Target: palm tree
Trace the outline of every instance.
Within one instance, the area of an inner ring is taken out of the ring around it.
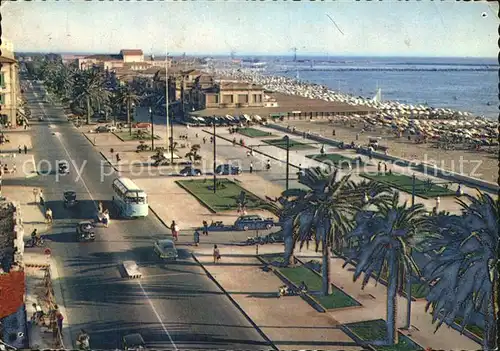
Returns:
[[[126,85],[120,88],[119,91],[118,96],[118,100],[122,103],[121,104],[126,106],[127,116],[127,123],[129,126],[129,131],[130,135],[132,135],[132,131],[130,114],[131,106],[137,104],[140,100],[141,99],[138,95],[137,96],[129,85]]]
[[[91,113],[92,105],[99,104],[106,102],[108,99],[110,94],[104,87],[105,83],[101,73],[96,70],[87,70],[89,71],[78,72],[75,76],[75,88],[73,101],[81,105],[84,104],[86,108],[87,120],[87,124],[90,124]]]
[[[190,161],[194,163],[195,162],[201,160],[201,155],[199,155],[199,151],[201,147],[199,144],[194,144],[196,145],[192,145],[190,150],[185,156],[187,159],[188,157]]]
[[[428,304],[426,308],[432,307],[433,312],[433,322],[437,321],[436,332],[443,323],[451,324],[459,314],[463,315],[461,326],[463,331],[465,327],[470,321],[473,311],[484,313],[485,321],[483,344],[483,350],[493,350],[496,345],[495,339],[496,333],[495,311],[498,301],[496,301],[499,275],[498,269],[499,241],[499,199],[494,200],[490,195],[479,192],[477,197],[465,195],[470,204],[461,199],[456,201],[462,206],[462,216],[447,216],[442,214],[429,218],[429,237],[421,244],[431,258],[429,263],[424,267],[423,274],[429,285]]]
[[[318,167],[305,170],[304,174],[299,178],[299,182],[311,189],[290,189],[282,193],[282,197],[288,199],[289,203],[284,211],[284,216],[287,220],[284,229],[284,237],[290,237],[289,231],[293,231],[292,246],[298,241],[301,248],[313,238],[317,251],[321,243],[323,261],[322,268],[322,294],[327,295],[331,293],[330,274],[331,248],[342,251],[344,235],[350,230],[351,221],[356,211],[357,206],[361,204],[362,196],[368,189],[357,188],[350,179],[350,175],[346,175],[337,181],[338,170],[329,173]],[[289,250],[285,252],[285,261],[289,263],[290,255],[294,252],[288,247],[284,247]]]
[[[350,259],[343,266],[356,261],[356,269],[354,275],[354,280],[358,279],[363,271],[365,275],[362,284],[363,289],[374,273],[378,282],[383,270],[387,269],[388,276],[386,320],[387,326],[387,340],[375,340],[373,344],[386,344],[393,345],[397,340],[396,327],[396,310],[398,285],[403,283],[399,278],[399,271],[402,267],[409,278],[412,273],[419,275],[419,270],[412,256],[412,247],[421,232],[423,225],[424,206],[420,204],[408,207],[406,201],[403,205],[399,205],[399,193],[394,193],[391,201],[387,203],[379,202],[378,211],[363,210],[357,213],[354,228],[346,237],[350,240],[357,240],[357,245],[353,247],[349,255]]]

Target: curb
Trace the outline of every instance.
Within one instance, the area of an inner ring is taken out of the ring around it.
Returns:
[[[165,222],[156,212],[151,206],[148,206],[149,209],[155,216],[160,222],[162,224],[167,228],[170,229],[170,226],[165,223]]]
[[[50,266],[50,264],[38,263],[40,264],[32,263],[25,263],[24,265],[25,267],[34,268],[49,268]]]
[[[81,132],[84,137],[89,141],[92,146],[96,146],[90,138],[86,135],[86,133],[82,131],[83,132]]]
[[[285,163],[284,161],[278,158],[265,153],[254,149],[253,151],[260,154],[265,156],[269,158],[280,162]],[[229,142],[233,142],[231,140],[216,134],[216,137]],[[301,169],[297,166],[291,163],[289,163],[289,166],[297,169],[299,170]],[[212,135],[212,132],[202,129],[202,131],[208,134]],[[250,150],[250,148],[246,146],[239,145],[240,147],[244,147],[245,149]],[[268,145],[271,146],[273,145]]]
[[[313,296],[306,292],[307,293],[303,294],[297,295],[310,305],[313,308],[318,312],[322,313],[326,313],[327,309],[322,306],[319,302],[315,300]],[[276,276],[285,283],[292,286],[298,290],[298,286],[290,280],[277,269],[273,267],[271,270]],[[265,260],[258,255],[257,257],[259,261],[266,265],[270,265],[270,263],[265,261]]]
[[[263,338],[263,339],[267,341],[273,350],[279,351],[279,349],[256,324],[248,315],[243,309],[230,295],[219,283],[213,276],[196,257],[195,253],[191,253],[193,258],[204,271],[207,275],[229,299],[233,304],[246,318],[250,323]]]

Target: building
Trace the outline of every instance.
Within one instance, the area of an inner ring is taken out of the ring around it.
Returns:
[[[0,75],[0,123],[5,125],[10,123],[13,127],[17,125],[18,107],[18,101],[20,97],[19,70],[19,63],[15,60],[13,50],[12,52],[13,45],[6,40],[2,39],[0,62],[1,66]]]
[[[134,49],[132,50],[128,49],[124,49],[117,55],[112,54],[108,55],[96,54],[98,55],[80,56],[76,57],[75,59],[80,69],[88,69],[94,67],[99,67],[106,70],[115,70],[128,71],[143,71],[153,67],[165,68],[166,66],[170,67],[172,64],[172,58],[155,58],[154,55],[146,58],[142,50]]]
[[[201,75],[197,80],[190,94],[194,109],[197,110],[211,108],[230,108],[253,107],[264,107],[266,102],[263,88],[259,86],[247,83],[235,82],[225,82],[215,83],[206,76]]]

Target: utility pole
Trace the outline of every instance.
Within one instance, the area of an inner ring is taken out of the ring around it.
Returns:
[[[216,125],[214,120],[213,125],[213,192],[216,193]]]
[[[152,109],[153,108],[149,107],[150,118],[151,124],[151,151],[154,151],[154,125]]]
[[[127,95],[127,112],[128,116],[127,116],[129,127],[129,135],[132,135],[132,122],[130,116],[130,99]]]
[[[166,40],[165,45],[166,52],[165,63],[165,86],[166,84],[165,93],[166,115],[166,141],[167,145],[166,146],[168,151],[168,149],[170,140],[169,131],[170,131],[169,126],[169,89],[168,68],[168,44]]]
[[[173,164],[174,154],[174,139],[173,124],[174,123],[170,122],[170,141],[170,150],[171,160],[171,164]]]
[[[256,245],[256,255],[260,254],[259,253],[259,232],[257,228],[256,233],[257,242]]]
[[[289,188],[289,150],[290,146],[289,141],[289,136],[287,135],[285,135],[286,145],[286,190],[290,189]]]

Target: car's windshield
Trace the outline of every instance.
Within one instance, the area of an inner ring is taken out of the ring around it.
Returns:
[[[173,243],[171,242],[167,242],[163,243],[163,248],[165,249],[169,249],[173,248]]]

